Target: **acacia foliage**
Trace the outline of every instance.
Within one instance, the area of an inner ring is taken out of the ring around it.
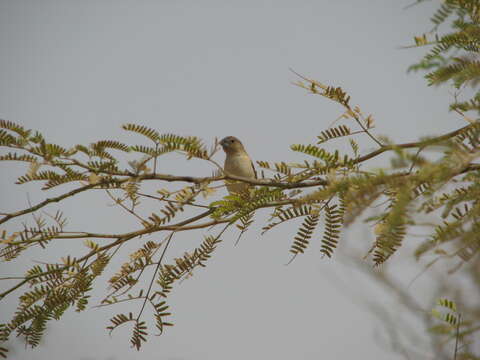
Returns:
[[[124,302],[140,302],[138,312],[114,314],[107,329],[111,331],[126,324],[132,324],[131,346],[139,350],[149,334],[149,318],[160,335],[171,324],[168,297],[176,284],[206,265],[223,239],[225,230],[235,225],[242,236],[254,223],[256,214],[265,213],[271,217],[262,224],[264,233],[290,222],[301,223],[291,242],[292,260],[315,247],[320,257],[335,258],[336,247],[342,242],[342,229],[355,222],[365,222],[374,228],[369,256],[374,266],[382,265],[400,251],[407,233],[419,227],[430,233],[418,242],[416,256],[420,258],[428,254],[437,258],[458,258],[461,264],[477,260],[480,247],[480,164],[480,122],[464,113],[476,109],[475,96],[471,101],[452,105],[467,121],[466,125],[449,133],[408,143],[398,144],[375,135],[373,117],[364,113],[341,87],[331,86],[300,75],[296,86],[342,106],[341,123],[319,132],[317,144],[291,144],[291,150],[305,155],[302,162],[280,162],[256,161],[262,170],[258,179],[240,178],[224,172],[214,159],[218,146],[217,141],[209,148],[198,137],[164,134],[142,125],[126,124],[122,129],[145,138],[142,144],[126,144],[116,140],[101,140],[88,145],[82,144],[66,147],[49,142],[43,135],[9,120],[0,120],[0,145],[4,151],[0,160],[26,162],[26,172],[17,179],[17,184],[40,182],[45,192],[57,187],[62,193],[19,211],[4,213],[0,219],[1,259],[6,262],[15,261],[32,247],[50,248],[63,239],[84,241],[85,252],[67,254],[53,263],[33,266],[13,285],[0,292],[0,300],[21,291],[17,310],[8,322],[0,325],[0,341],[6,342],[12,334],[23,336],[28,346],[38,346],[50,320],[59,319],[70,308],[80,313],[88,307],[90,294],[104,272],[110,269],[109,289],[99,306],[111,306]],[[434,18],[437,26],[453,15],[455,36],[434,36],[434,48],[415,69],[431,69],[428,78],[433,85],[453,80],[459,89],[465,84],[477,85],[478,73],[451,67],[461,61],[448,55],[451,50],[462,50],[473,56],[479,56],[475,41],[465,36],[478,27],[478,4],[474,1],[446,1]],[[103,192],[130,216],[138,220],[138,226],[127,233],[70,232],[61,209],[62,200],[79,197],[90,191]],[[157,172],[157,161],[171,153],[181,154],[187,160],[195,158],[212,166],[213,176],[202,177],[165,174]],[[167,263],[165,255],[178,232],[209,228],[210,232],[197,247],[184,250]],[[225,180],[246,182],[251,185],[248,194],[230,195],[211,200]],[[370,168],[369,161],[385,153],[391,154],[392,166],[380,170]],[[140,244],[117,268],[118,249],[126,242]],[[343,141],[349,143],[350,151],[326,150],[324,144]],[[375,149],[371,151],[362,150],[354,137],[368,136]],[[146,199],[158,202],[157,211],[148,214],[143,206]],[[415,39],[417,47],[430,44],[426,35]],[[24,220],[22,227],[9,226],[15,218]],[[424,155],[426,149],[438,152],[434,158]],[[154,183],[156,191],[148,191],[147,182]],[[7,356],[7,349],[0,345],[0,356]],[[123,161],[126,152],[135,159],[128,162]],[[55,211],[51,216],[43,216],[42,210]],[[146,277],[147,269],[154,269],[153,277]],[[165,190],[164,183],[172,184],[176,188]],[[475,322],[462,325],[475,328]],[[145,308],[152,316],[146,319]]]
[[[473,111],[478,114],[480,110],[480,92],[478,88],[480,76],[480,60],[478,55],[480,46],[480,31],[479,22],[480,16],[478,0],[444,0],[431,18],[434,27],[428,32],[414,38],[416,47],[427,47],[428,51],[419,62],[410,67],[409,71],[426,71],[427,84],[436,86],[450,83],[456,90],[453,103],[450,105],[451,109],[460,112]],[[417,0],[418,4],[427,0]]]

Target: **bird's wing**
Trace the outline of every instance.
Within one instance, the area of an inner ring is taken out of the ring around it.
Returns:
[[[254,164],[252,160],[250,160],[252,168],[254,173],[255,179],[258,179],[258,175],[255,168]]]

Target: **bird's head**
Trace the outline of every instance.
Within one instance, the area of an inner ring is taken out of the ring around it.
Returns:
[[[229,153],[244,152],[245,150],[242,143],[241,143],[239,139],[233,136],[227,136],[220,141],[220,144],[225,152],[225,153]]]

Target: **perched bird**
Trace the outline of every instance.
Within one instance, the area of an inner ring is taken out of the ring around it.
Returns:
[[[220,142],[221,145],[226,154],[226,157],[224,165],[224,170],[229,174],[249,178],[257,178],[257,176],[253,163],[240,140],[233,136],[224,137]],[[235,182],[237,183],[227,182],[227,188],[230,194],[234,193],[239,194],[246,193],[249,187],[249,185],[245,183]]]

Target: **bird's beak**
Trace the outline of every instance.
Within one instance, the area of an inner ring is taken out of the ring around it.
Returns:
[[[227,140],[223,139],[218,143],[223,147],[225,147],[226,143],[226,141]]]

